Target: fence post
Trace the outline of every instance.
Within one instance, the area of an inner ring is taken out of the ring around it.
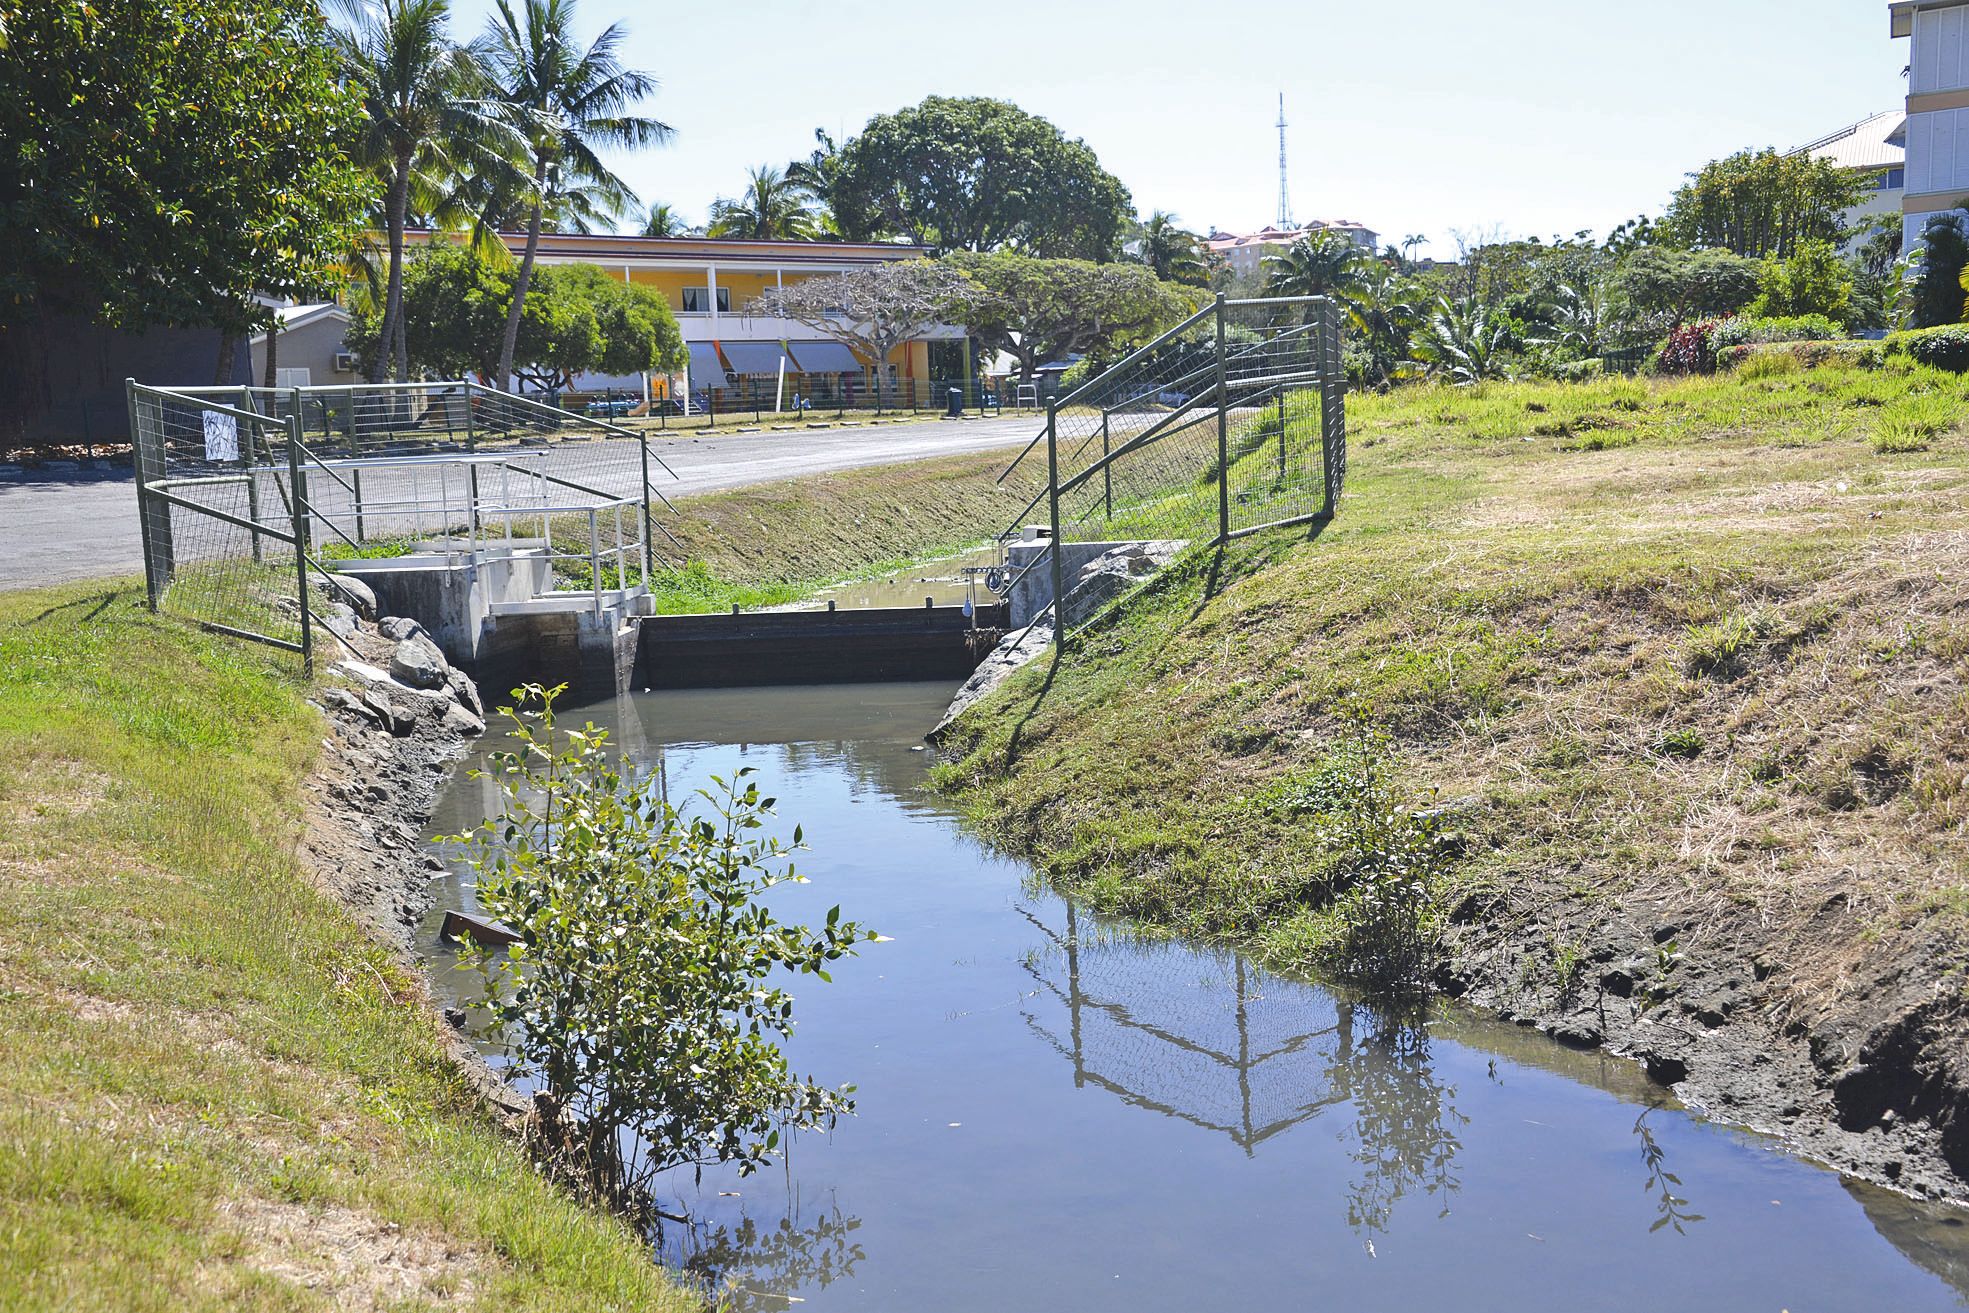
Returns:
[[[653,515],[650,504],[651,498],[648,441],[646,432],[639,432],[638,440],[641,451],[642,485],[640,497],[643,521],[643,539],[644,547],[642,581],[644,585],[648,586],[648,556],[653,547]]]
[[[313,676],[312,629],[308,598],[309,524],[310,509],[306,496],[306,482],[301,459],[301,419],[299,414],[297,390],[295,413],[288,418],[288,460],[293,510],[292,525],[296,560],[297,596],[304,673]]]
[[[474,383],[468,379],[464,381],[464,402],[468,453],[476,453],[476,422],[474,400]]]
[[[1056,404],[1056,399],[1048,399],[1046,428],[1049,478],[1049,502],[1051,571],[1054,595],[1055,642],[1057,651],[1062,653],[1066,650],[1067,622],[1064,561],[1062,551]]]
[[[1283,491],[1288,477],[1287,460],[1287,440],[1286,435],[1287,421],[1286,388],[1282,383],[1278,390],[1278,476],[1281,493]],[[1324,443],[1322,449],[1324,453]]]
[[[1337,504],[1344,483],[1346,460],[1345,435],[1345,384],[1341,341],[1342,323],[1337,309],[1330,300],[1323,308],[1321,330],[1321,424],[1323,495],[1322,514],[1329,517],[1337,513]]]
[[[1221,543],[1228,541],[1230,531],[1228,412],[1225,305],[1226,295],[1220,291],[1215,297],[1215,382],[1217,402],[1219,535],[1217,541]]]
[[[148,602],[153,613],[159,610],[163,593],[170,581],[174,563],[169,503],[155,503],[148,495],[149,484],[165,472],[161,442],[153,443],[140,424],[136,380],[126,377],[126,400],[139,507],[139,524],[144,556]]]
[[[1103,463],[1104,505],[1106,519],[1111,521],[1113,517],[1112,500],[1111,466],[1107,463],[1110,453],[1110,417],[1108,409],[1102,406],[1101,435]]]
[[[263,563],[264,555],[258,526],[261,521],[261,506],[259,490],[254,473],[256,458],[254,449],[258,426],[249,423],[244,426],[240,438],[240,455],[246,482],[249,517],[256,526],[250,537],[252,559],[257,563]],[[249,386],[241,386],[240,410],[258,413],[252,399]],[[277,402],[270,399],[270,405],[277,407]]]

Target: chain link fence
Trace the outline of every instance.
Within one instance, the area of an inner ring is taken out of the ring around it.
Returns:
[[[1228,300],[1221,297],[1148,345],[1047,406],[1045,429],[1011,466],[1043,455],[1048,465],[1047,487],[1001,535],[1001,545],[1022,538],[1032,517],[1043,512],[1046,550],[1008,569],[1008,576],[1050,570],[1052,597],[1065,596],[1079,570],[1113,547],[1146,542],[1167,550],[1333,515],[1346,478],[1346,440],[1340,309],[1325,297]],[[1064,635],[1093,617],[1069,611]]]
[[[436,552],[476,558],[494,552],[534,551],[550,558],[556,594],[590,594],[599,611],[605,594],[648,585],[652,559],[681,561],[681,550],[658,516],[675,510],[652,481],[674,475],[633,430],[467,382],[273,389],[246,387],[161,389],[128,384],[148,587],[153,606],[239,636],[310,655],[313,635],[307,603],[309,573],[319,581],[333,560]]]

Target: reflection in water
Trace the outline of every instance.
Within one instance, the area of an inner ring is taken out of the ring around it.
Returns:
[[[1026,955],[1023,966],[1039,986],[1032,999],[1052,1001],[1058,1010],[1024,1009],[1026,1024],[1072,1065],[1076,1086],[1102,1088],[1130,1104],[1222,1134],[1250,1157],[1268,1140],[1333,1108],[1353,1113],[1341,1134],[1354,1140],[1348,1156],[1362,1171],[1347,1193],[1347,1218],[1357,1235],[1386,1231],[1396,1203],[1417,1189],[1445,1202],[1460,1185],[1453,1169],[1464,1119],[1450,1103],[1456,1091],[1433,1077],[1428,1034],[1419,1017],[1389,1012],[1261,974],[1235,951],[1212,954],[1130,935],[1095,923],[1070,900],[1061,902],[1057,929],[1032,905],[1016,908],[1045,938],[1044,948]],[[1206,963],[1221,969],[1200,979],[1194,973]]]
[[[1642,1144],[1642,1158],[1647,1171],[1647,1190],[1656,1197],[1658,1216],[1649,1228],[1651,1234],[1671,1225],[1677,1234],[1686,1234],[1685,1226],[1705,1220],[1701,1214],[1686,1211],[1689,1201],[1675,1193],[1683,1187],[1679,1177],[1665,1169],[1663,1152],[1647,1122],[1648,1117],[1658,1109],[1651,1105],[1640,1113],[1634,1124],[1634,1131]]]
[[[831,1205],[813,1222],[805,1223],[797,1194],[787,1212],[767,1226],[746,1215],[734,1223],[659,1221],[651,1237],[662,1258],[698,1280],[721,1309],[741,1313],[782,1309],[794,1301],[780,1291],[823,1289],[854,1274],[867,1255],[854,1237],[863,1222]]]

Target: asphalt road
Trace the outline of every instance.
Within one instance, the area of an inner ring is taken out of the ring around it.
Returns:
[[[938,421],[791,432],[652,439],[651,450],[679,476],[673,481],[656,476],[656,487],[669,497],[789,479],[809,474],[1022,445],[1038,430],[1036,419],[1026,418],[958,422]],[[128,472],[73,471],[0,475],[0,589],[35,587],[75,580],[141,574],[143,567],[133,476]],[[633,444],[623,443],[624,466],[632,459]]]

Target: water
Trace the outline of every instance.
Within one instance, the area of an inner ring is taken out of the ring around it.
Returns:
[[[699,1220],[659,1238],[665,1257],[727,1285],[736,1308],[896,1310],[1494,1309],[1925,1310],[1969,1307],[1969,1229],[1962,1216],[1859,1185],[1684,1112],[1626,1062],[1564,1049],[1531,1032],[1450,1012],[1420,1026],[1401,1024],[1326,989],[1264,973],[1233,953],[1144,940],[1033,887],[1026,870],[971,840],[923,784],[929,753],[916,751],[951,687],[915,685],[663,693],[590,710],[638,760],[663,763],[672,798],[743,763],[753,765],[814,848],[799,864],[814,883],[775,891],[784,915],[818,920],[833,903],[892,938],[800,988],[795,1070],[859,1086],[859,1113],[830,1136],[800,1139],[785,1170],[673,1179],[667,1203]],[[458,777],[438,824],[456,831],[485,814],[485,786]],[[461,985],[440,951],[431,966],[442,990]],[[440,906],[471,905],[455,879],[441,890]]]

